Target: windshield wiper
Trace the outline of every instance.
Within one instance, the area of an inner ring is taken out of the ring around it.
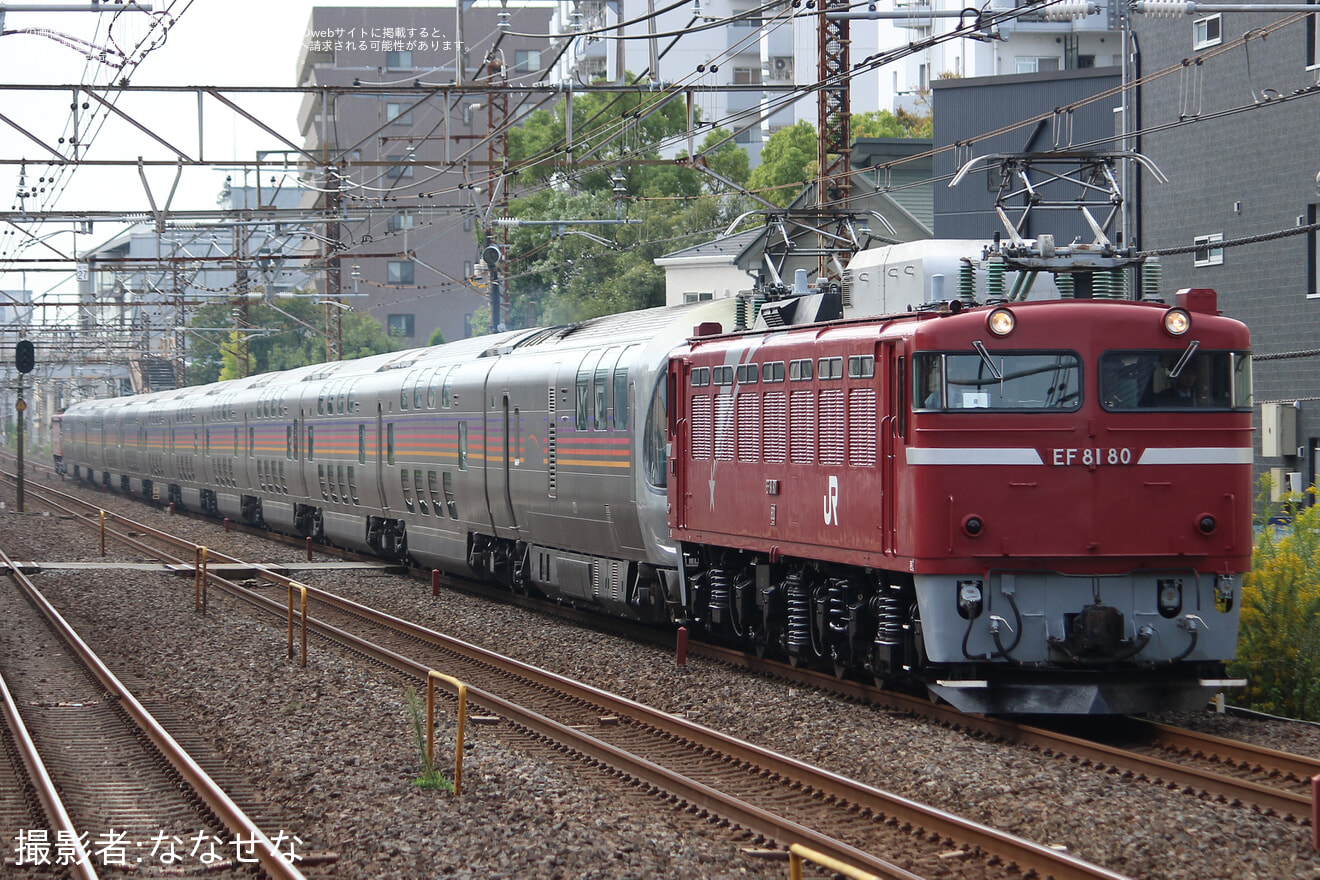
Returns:
[[[1003,376],[1001,372],[994,363],[986,347],[981,340],[976,340],[972,343],[977,351],[981,359],[996,380],[1002,382]]]
[[[1200,345],[1199,340],[1192,340],[1188,347],[1181,356],[1174,366],[1168,371],[1169,378],[1176,379],[1185,368]]]

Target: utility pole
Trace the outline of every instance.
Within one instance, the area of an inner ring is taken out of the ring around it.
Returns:
[[[236,226],[233,230],[233,249],[235,256],[235,295],[233,311],[236,329],[236,338],[234,344],[236,363],[236,378],[244,378],[248,376],[249,362],[250,309],[248,295],[248,279],[245,232],[242,226]]]
[[[829,12],[848,12],[848,0],[822,0],[819,5],[818,48],[818,79],[823,85],[818,94],[818,177],[816,183],[816,203],[822,214],[818,221],[823,224],[828,212],[847,213],[850,208],[851,179],[849,174],[851,150],[849,82],[847,76],[850,71],[850,38],[849,21],[845,18],[829,18]],[[819,278],[837,279],[839,273],[832,264],[829,252],[833,244],[820,234]]]
[[[504,217],[508,215],[509,197],[504,175],[507,169],[508,151],[508,92],[501,88],[489,92],[488,105],[488,182],[489,216]],[[491,332],[499,331],[503,293],[498,279],[508,251],[508,229],[500,226],[498,233],[487,233],[487,246],[481,256],[490,268],[491,282]],[[486,78],[489,85],[502,87],[508,84],[507,72],[501,60],[493,55],[487,59]],[[496,259],[494,263],[489,260],[493,250]]]
[[[326,206],[328,218],[322,249],[325,260],[326,283],[325,305],[326,363],[338,362],[342,356],[342,304],[340,298],[342,289],[341,266],[337,248],[334,243],[338,242],[340,233],[338,220],[341,201],[341,178],[338,170],[326,165]]]

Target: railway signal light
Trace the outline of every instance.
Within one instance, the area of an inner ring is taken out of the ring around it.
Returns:
[[[15,347],[15,366],[18,372],[25,374],[30,372],[34,369],[35,361],[35,353],[33,343],[29,340],[23,339],[18,341]]]

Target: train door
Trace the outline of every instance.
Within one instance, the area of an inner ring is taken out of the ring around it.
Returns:
[[[202,416],[198,429],[201,439],[202,482],[206,485],[214,486],[216,482],[211,460],[211,454],[209,438],[210,424],[206,416]]]
[[[495,433],[487,435],[486,460],[487,464],[488,498],[493,525],[498,535],[504,530],[517,530],[519,527],[512,499],[511,481],[513,462],[516,452],[515,418],[521,418],[521,413],[512,405],[509,390],[492,391],[487,389],[488,398],[494,405],[495,411],[486,413],[486,424],[495,423]]]
[[[881,468],[881,520],[882,552],[889,555],[897,554],[897,459],[903,454],[908,426],[908,400],[906,378],[907,360],[904,340],[881,342],[879,360],[884,366],[881,394],[884,403],[880,414]]]
[[[294,442],[295,446],[295,462],[294,466],[297,473],[296,484],[298,497],[306,499],[311,498],[313,486],[310,485],[307,460],[307,454],[305,446],[305,433],[308,423],[308,407],[300,405],[298,410],[299,416],[297,423],[298,427]]]
[[[391,437],[385,438],[387,429],[383,417],[383,404],[377,399],[376,409],[375,442],[375,484],[380,502],[380,509],[389,509],[388,496],[386,492],[384,482],[387,457],[393,458],[393,447],[392,424],[388,426]]]

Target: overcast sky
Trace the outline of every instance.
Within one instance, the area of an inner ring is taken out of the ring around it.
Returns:
[[[175,18],[162,45],[150,52],[130,77],[134,86],[295,86],[298,60],[313,6],[391,7],[436,5],[420,0],[361,0],[355,3],[314,3],[309,0],[151,0],[155,12],[169,11]],[[0,157],[29,159],[28,167],[0,166],[0,195],[6,210],[149,210],[150,203],[137,168],[81,168],[74,174],[61,173],[33,197],[20,202],[14,195],[23,188],[42,189],[49,154],[33,138],[54,146],[71,135],[68,126],[72,91],[16,92],[7,90],[0,110],[13,124],[0,123]],[[141,12],[116,16],[87,12],[23,12],[24,0],[16,0],[5,13],[0,48],[0,83],[59,85],[90,83],[102,85],[119,80],[123,72],[88,58],[83,43],[105,48],[131,47],[144,35],[149,18]],[[203,149],[206,160],[255,158],[257,150],[284,149],[284,145],[209,99],[203,114],[205,137],[199,145],[194,96],[121,99],[118,106],[158,136],[191,157]],[[108,118],[83,157],[89,159],[170,159],[172,153],[133,126],[101,111]],[[242,107],[295,143],[298,96],[230,95]],[[213,208],[227,172],[208,170],[184,171],[172,208]],[[176,180],[174,168],[146,168],[152,198],[162,206]],[[40,230],[60,252],[68,253],[75,244],[66,224]],[[97,228],[89,239],[79,235],[78,250],[103,241],[116,230]],[[57,280],[50,275],[27,277],[25,286],[40,293]],[[48,29],[58,37],[15,32],[29,29]],[[0,276],[0,290],[18,285],[13,277]],[[8,227],[9,245],[20,234]]]

